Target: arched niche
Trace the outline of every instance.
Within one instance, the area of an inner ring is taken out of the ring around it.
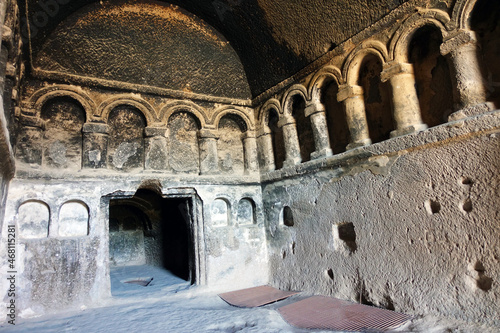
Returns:
[[[248,198],[243,198],[238,202],[237,213],[237,221],[238,225],[251,225],[256,223],[256,207],[255,203],[252,199]]]
[[[168,161],[171,168],[174,172],[185,173],[190,173],[199,174],[199,153],[198,132],[200,128],[199,120],[191,113],[186,111],[179,111],[170,116],[168,123],[169,151]]]
[[[303,162],[309,161],[311,159],[311,155],[315,150],[315,145],[313,132],[310,118],[305,116],[305,110],[306,102],[302,94],[294,94],[291,98],[291,111],[292,115],[295,119],[302,161]]]
[[[217,198],[212,202],[210,210],[211,221],[212,225],[217,227],[228,226],[230,222],[230,216],[231,216],[229,203],[225,199]]]
[[[320,101],[325,107],[328,131],[330,140],[330,146],[334,154],[337,154],[345,151],[350,141],[350,133],[346,118],[344,107],[342,103],[338,101],[337,97],[339,89],[338,83],[333,78],[328,80],[325,80],[321,88]]]
[[[422,121],[430,127],[432,127],[446,122],[450,113],[453,111],[453,88],[448,64],[446,58],[440,54],[440,46],[442,42],[442,36],[439,28],[432,25],[424,25],[414,32],[408,45],[408,56],[409,62],[413,64],[414,68],[416,87],[422,117]]]
[[[244,160],[244,149],[242,135],[247,130],[247,126],[244,120],[239,115],[228,113],[219,120],[218,129],[219,138],[217,141],[219,169],[222,174],[241,175],[245,172]]]
[[[279,119],[279,115],[277,110],[271,107],[268,112],[268,118],[267,125],[271,131],[273,155],[274,155],[275,169],[277,170],[282,168],[286,157],[285,152],[285,146],[284,141],[283,130],[278,125]]]
[[[59,218],[58,235],[62,237],[77,237],[84,236],[88,235],[89,231],[89,211],[88,207],[84,202],[78,201],[68,201],[61,206],[59,213]]]
[[[19,206],[17,214],[17,224],[20,238],[27,239],[39,239],[48,237],[50,216],[50,210],[47,204],[41,201],[33,200],[24,202]]]
[[[132,106],[123,104],[115,107],[110,113],[108,118],[109,132],[108,155],[109,167],[115,170],[126,171],[133,169],[142,169],[144,166],[144,129],[146,125],[146,120],[143,114],[136,108]]]
[[[44,167],[63,169],[80,169],[82,164],[82,127],[86,120],[85,110],[77,100],[67,96],[59,96],[48,100],[41,108],[41,117],[45,123],[45,130],[43,134],[42,155],[42,163]]]
[[[488,91],[487,100],[494,103],[497,110],[500,106],[500,41],[500,4],[498,1],[484,0],[480,0],[476,2],[469,19],[471,29],[475,31],[479,46],[478,58],[480,63],[482,63],[483,77]]]
[[[382,60],[376,55],[369,53],[363,59],[360,68],[358,78],[358,85],[363,88],[363,93],[366,115],[369,129],[370,137],[373,143],[379,142],[390,138],[390,134],[395,128],[392,116],[392,107],[391,102],[390,87],[388,82],[381,82],[381,74],[383,66]]]

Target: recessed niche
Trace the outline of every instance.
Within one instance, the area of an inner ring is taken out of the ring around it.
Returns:
[[[334,274],[332,269],[331,268],[327,270],[326,273],[328,277],[332,280],[334,280]]]
[[[441,208],[441,206],[439,202],[435,200],[429,199],[431,200],[427,200],[424,205],[427,212],[430,215],[436,214],[440,212]]]
[[[38,201],[27,201],[20,205],[18,209],[18,225],[19,233],[21,238],[29,239],[44,238],[48,236],[50,213],[49,207],[44,202]]]
[[[250,225],[255,224],[256,219],[255,216],[255,204],[253,200],[249,199],[241,199],[238,204],[237,213],[237,220],[239,225]]]
[[[86,204],[82,202],[78,201],[71,201],[63,204],[59,212],[59,228],[58,235],[64,237],[73,237],[84,236],[88,235],[89,225],[89,210]]]
[[[213,225],[216,226],[227,226],[229,223],[229,219],[230,213],[229,204],[223,199],[215,199],[212,204],[211,207],[211,220]]]
[[[341,223],[333,224],[332,229],[333,236],[334,240],[334,246],[336,250],[347,249],[351,254],[357,250],[356,236],[355,229],[353,223],[347,222]]]
[[[464,212],[469,213],[472,211],[473,207],[472,202],[470,198],[466,198],[461,204],[461,207]]]
[[[294,222],[293,213],[290,207],[286,206],[283,208],[282,215],[282,220],[284,225],[290,227],[294,226]]]
[[[471,186],[473,183],[472,179],[468,177],[462,177],[460,181],[463,185]]]

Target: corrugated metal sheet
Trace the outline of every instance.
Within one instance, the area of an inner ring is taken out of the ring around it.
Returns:
[[[307,329],[319,329],[360,332],[383,332],[400,326],[412,318],[411,316],[392,311],[369,306],[323,296],[315,296],[287,305],[278,309],[282,317],[290,324],[297,327]]]
[[[240,307],[256,307],[282,300],[298,293],[299,292],[292,292],[282,291],[278,289],[268,286],[258,286],[260,287],[255,287],[219,294],[220,297],[228,303],[235,306]]]

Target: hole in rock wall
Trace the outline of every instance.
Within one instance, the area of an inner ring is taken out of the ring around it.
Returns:
[[[349,223],[342,223],[334,224],[332,227],[333,236],[334,240],[334,246],[336,250],[347,249],[351,254],[357,250],[356,236],[355,229],[353,223],[347,222]]]
[[[492,278],[487,276],[485,267],[481,261],[478,261],[473,264],[469,266],[469,270],[468,275],[471,279],[472,285],[471,285],[474,289],[477,288],[481,290],[486,292],[491,290],[493,282]]]
[[[334,274],[332,269],[328,269],[326,272],[328,277],[332,280],[334,280]]]
[[[431,215],[439,213],[441,209],[441,206],[439,202],[435,200],[429,199],[431,200],[427,200],[424,205],[428,214]]]
[[[470,198],[466,198],[462,203],[461,205],[464,212],[469,213],[473,210],[473,207],[472,202]]]
[[[333,224],[332,229],[334,242],[334,246],[336,250],[345,249],[352,253],[357,250],[358,246],[356,243],[356,233],[354,229],[354,225],[350,222],[346,222],[342,223]]]
[[[191,222],[190,205],[190,199],[184,198],[164,198],[153,191],[140,189],[132,198],[114,199],[110,201],[109,214],[109,260],[111,266],[149,265],[165,268],[176,276],[188,281],[194,281],[194,246],[190,229]]]
[[[290,227],[294,226],[294,220],[293,213],[290,207],[286,206],[283,208],[282,215],[282,220],[284,225]]]

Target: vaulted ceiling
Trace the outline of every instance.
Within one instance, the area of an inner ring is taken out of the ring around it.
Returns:
[[[188,18],[180,21],[189,22],[191,13],[198,21],[195,31],[215,29],[208,34],[217,37],[219,46],[227,41],[232,50],[221,47],[221,57],[231,57],[235,54],[241,63],[241,72],[237,65],[227,65],[234,70],[234,79],[228,79],[228,87],[208,89],[199,88],[198,92],[240,98],[252,98],[294,74],[342,42],[375,22],[407,0],[275,0],[271,1],[257,0],[173,0],[168,2],[148,0],[123,1],[47,0],[28,0],[21,3],[21,13],[26,13],[31,27],[31,46],[32,58],[42,62],[37,66],[47,66],[47,62],[40,61],[41,53],[51,51],[53,55],[59,52],[56,48],[80,52],[78,45],[60,45],[60,43],[76,43],[76,38],[61,39],[53,34],[72,34],[76,26],[80,27],[83,17],[87,20],[87,28],[78,30],[80,34],[84,33],[103,34],[98,39],[112,44],[119,31],[129,34],[131,40],[142,38],[140,34],[131,36],[133,29],[144,30],[144,24],[150,24],[153,28],[179,36],[181,30],[169,29],[168,16],[158,14],[153,21],[148,10],[163,7],[175,12],[180,12]],[[111,27],[102,21],[115,19],[106,13],[112,6],[137,6],[137,14],[144,17],[143,21],[132,16],[124,17],[121,27]],[[143,41],[136,41],[148,54],[162,47],[162,40],[171,40],[170,36],[150,39],[146,33]],[[214,71],[222,71],[218,62],[207,61],[201,66],[215,65]],[[26,15],[22,21],[25,38],[27,35]],[[172,89],[186,89],[186,83],[180,83]],[[222,80],[226,74],[215,74],[214,80]],[[193,66],[202,60],[192,57]],[[99,15],[90,16],[91,11],[100,11]],[[76,57],[75,63],[87,60]],[[199,44],[194,43],[191,47],[200,49]],[[198,52],[211,52],[209,47]],[[246,87],[240,83],[239,79],[246,81]],[[88,75],[100,75],[96,70]],[[122,54],[127,47],[118,48]],[[163,79],[176,81],[172,76]],[[118,75],[117,80],[127,80]],[[175,53],[169,45],[170,54]],[[209,75],[201,71],[200,76]],[[100,73],[107,80],[106,73]],[[129,81],[138,84],[137,79]],[[165,84],[159,81],[151,84]],[[192,70],[192,66],[182,70]],[[194,88],[187,87],[196,91],[197,82]],[[233,82],[237,87],[230,88]],[[95,21],[89,22],[92,17]]]

